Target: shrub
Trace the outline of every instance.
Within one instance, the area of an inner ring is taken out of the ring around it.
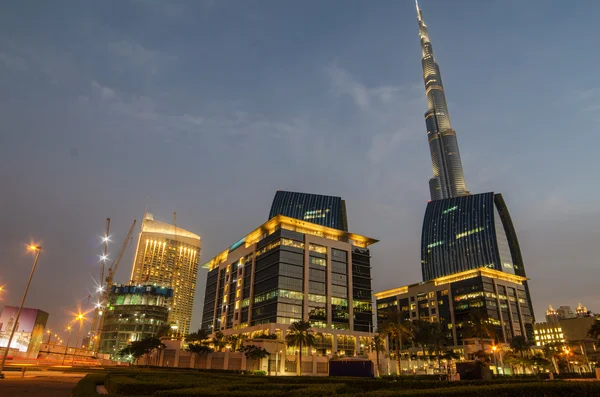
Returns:
[[[514,396],[527,397],[577,397],[596,396],[600,395],[600,385],[595,382],[528,382],[530,383],[514,384],[490,385],[477,387],[467,386],[461,386],[442,389],[395,391],[387,390],[355,394],[354,397],[402,397],[406,396],[467,397],[510,397]]]
[[[254,372],[253,370],[253,375],[258,376],[266,376],[267,374],[267,372],[263,370],[255,370]]]
[[[96,386],[104,384],[105,374],[103,373],[99,373],[97,374],[89,374],[82,378],[76,385],[71,393],[71,397],[95,397],[99,396],[96,391]]]

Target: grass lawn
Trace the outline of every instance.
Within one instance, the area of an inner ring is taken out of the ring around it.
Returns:
[[[323,377],[272,377],[214,372],[202,372],[189,370],[143,369],[121,369],[88,375],[79,382],[73,391],[73,397],[97,397],[95,385],[104,384],[110,396],[167,397],[254,397],[262,396],[275,397],[309,397],[332,396],[357,397],[428,396],[505,397],[513,396],[536,397],[573,397],[600,396],[600,382],[591,381],[583,382],[546,381],[503,378],[486,382],[480,381],[469,381],[453,382],[434,380],[415,380],[408,377],[379,379]]]

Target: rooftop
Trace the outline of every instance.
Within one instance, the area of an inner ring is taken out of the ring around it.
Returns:
[[[379,292],[372,294],[378,299],[383,299],[408,293],[409,288],[430,283],[434,283],[435,286],[442,285],[479,276],[493,278],[520,284],[527,280],[527,278],[484,267],[473,269],[434,279],[424,282],[415,283],[410,285],[400,287]]]
[[[247,247],[260,241],[280,228],[299,232],[300,233],[314,235],[338,241],[347,241],[354,245],[364,248],[377,242],[378,240],[368,237],[335,229],[312,223],[281,215],[276,215],[265,223],[257,228],[203,265],[202,267],[212,270],[213,268],[227,259],[229,253],[241,246]]]
[[[152,214],[147,213],[142,223],[142,232],[157,233],[177,236],[180,237],[185,237],[198,240],[199,241],[201,240],[200,236],[179,227],[166,223],[154,220]]]

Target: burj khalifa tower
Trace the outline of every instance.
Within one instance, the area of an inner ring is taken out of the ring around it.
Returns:
[[[470,194],[466,187],[462,164],[457,143],[456,131],[452,129],[439,67],[435,60],[432,45],[429,38],[428,31],[418,4],[416,3],[420,40],[422,52],[422,67],[428,105],[428,109],[425,114],[425,118],[432,162],[433,176],[429,181],[431,200],[437,200]]]

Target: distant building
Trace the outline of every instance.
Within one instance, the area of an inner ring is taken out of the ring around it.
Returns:
[[[170,303],[173,296],[173,289],[151,285],[113,285],[110,292],[108,305],[104,313],[103,329],[100,335],[99,352],[113,355],[117,353],[131,342],[155,336],[160,328],[169,324],[168,320]]]
[[[576,317],[580,318],[583,317],[589,317],[591,316],[591,312],[584,306],[580,303],[579,303],[576,309],[575,314],[576,312]]]
[[[339,197],[284,191],[277,191],[272,204],[269,216],[269,220],[278,214],[331,228],[348,231],[348,224],[345,201]]]
[[[432,201],[427,204],[422,231],[421,256],[423,280],[426,281],[473,269],[484,267],[526,278],[525,269],[515,228],[502,195],[489,192],[484,193]],[[527,281],[523,281],[529,306],[529,315],[534,316]]]
[[[565,349],[569,349],[570,355],[570,361],[577,363],[587,363],[600,360],[600,350],[595,339],[589,337],[587,333],[590,328],[596,321],[600,321],[600,318],[591,317],[581,317],[559,318],[557,322],[534,323],[534,329],[535,345],[541,347],[547,345],[551,345],[564,354]],[[592,370],[588,366],[585,371]]]
[[[570,306],[566,305],[567,306],[561,306],[556,310],[558,318],[559,319],[564,319],[575,318],[576,316]]]
[[[154,285],[168,288],[174,291],[169,314],[169,322],[176,324],[181,335],[189,333],[194,301],[201,245],[201,240],[199,236],[176,226],[154,220],[152,215],[147,213],[143,220],[131,276],[131,283],[135,285]]]
[[[18,323],[16,319],[19,308],[11,306],[5,306],[0,313],[0,348],[7,348],[12,330],[15,329],[10,348],[19,352],[15,354],[29,358],[37,358],[41,343],[43,342],[44,330],[47,323],[49,314],[42,310],[30,308],[22,308]]]
[[[372,326],[372,299],[369,246],[378,240],[282,215],[277,215],[251,232],[242,239],[203,265],[208,271],[201,328],[212,332],[221,331],[226,335],[241,334],[251,337],[264,332],[277,335],[279,340],[283,339],[290,324],[302,320],[310,321],[314,329],[320,333],[314,350],[320,355],[335,353],[354,355],[367,346]],[[290,354],[294,354],[294,348],[288,348]]]
[[[423,282],[375,293],[378,321],[385,321],[385,312],[391,309],[396,309],[401,312],[406,320],[422,320],[441,323],[450,345],[458,346],[463,344],[464,339],[473,336],[465,334],[472,315],[478,312],[493,325],[497,340],[502,343],[508,343],[515,336],[522,335],[531,340],[533,336],[533,321],[529,310],[530,306],[524,284],[526,279],[521,276],[483,267],[465,271]]]

